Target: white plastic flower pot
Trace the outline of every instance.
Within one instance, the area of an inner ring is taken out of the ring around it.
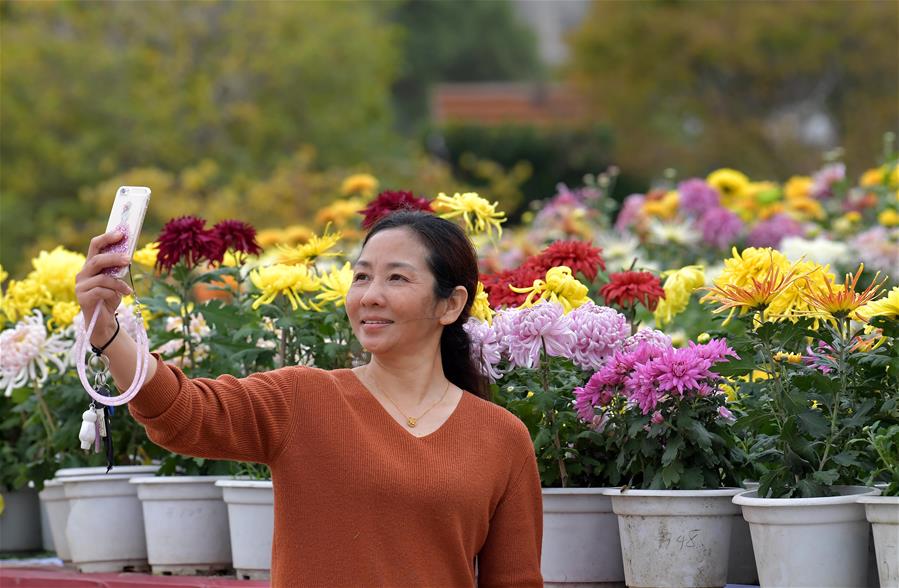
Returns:
[[[702,490],[607,490],[606,494],[611,497],[613,511],[618,516],[619,528],[626,585],[632,588],[651,588],[724,587],[727,580],[729,551],[734,517],[739,511],[732,503],[733,497],[744,490],[742,488]]]
[[[148,562],[154,574],[193,575],[226,570],[231,567],[231,551],[227,508],[223,500],[223,490],[214,483],[227,478],[219,476],[176,476],[172,477],[135,477],[129,482],[137,487],[137,494],[143,509]]]
[[[753,586],[758,585],[758,578],[749,525],[742,516],[742,510],[734,516],[731,538],[727,579],[728,584],[745,585]],[[743,481],[742,486],[749,491],[758,488],[758,482]]]
[[[624,574],[620,546],[617,516],[612,512],[611,499],[604,494],[604,488],[544,488],[543,492],[543,535],[541,569],[546,587],[624,587]]]
[[[128,478],[135,475],[150,474],[155,473],[158,469],[158,464],[148,466],[117,466],[107,475],[105,467],[74,468],[65,468],[57,471],[54,478],[45,482],[43,491],[39,494],[41,502],[47,513],[48,524],[52,538],[53,547],[58,557],[65,562],[72,562],[71,554],[66,536],[66,528],[69,512],[69,503],[62,486],[61,479],[79,476],[96,475],[101,475],[109,477],[124,477]]]
[[[272,542],[274,526],[274,495],[271,481],[230,480],[220,480],[215,485],[223,489],[223,498],[228,510],[233,565],[238,579],[266,580],[270,578]]]
[[[859,503],[864,506],[867,520],[872,525],[878,575],[881,588],[899,588],[899,497],[891,496],[865,496],[859,499]]]
[[[758,498],[755,491],[747,491],[734,497],[733,502],[742,508],[743,515],[750,527],[761,587],[826,588],[862,587],[867,585],[868,567],[868,543],[869,529],[864,506],[858,502],[862,496],[877,495],[880,491],[874,488],[834,486],[837,496],[813,498]]]
[[[82,573],[100,572],[135,571],[148,569],[143,513],[137,494],[137,487],[129,483],[129,477],[109,477],[105,475],[67,477],[61,478],[66,498],[69,502],[69,512],[65,533],[73,563]],[[137,475],[150,476],[150,472]]]
[[[0,518],[0,552],[34,551],[40,549],[42,545],[38,494],[34,488],[25,487],[11,492],[2,491],[5,506]]]

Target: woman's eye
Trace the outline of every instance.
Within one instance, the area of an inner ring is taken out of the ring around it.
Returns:
[[[405,276],[403,276],[399,274],[394,274],[390,276],[391,281],[392,280],[406,280]]]
[[[359,273],[353,276],[353,282],[359,281],[363,279],[367,278],[367,274]]]

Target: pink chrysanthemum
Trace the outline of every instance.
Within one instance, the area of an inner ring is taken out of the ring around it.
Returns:
[[[720,206],[720,197],[717,191],[704,180],[697,178],[692,178],[678,183],[679,203],[680,208],[686,213],[695,217],[700,217],[706,211]]]
[[[573,351],[572,360],[583,369],[599,370],[613,353],[623,347],[624,342],[630,334],[630,329],[626,317],[614,309],[597,305],[591,301],[588,302],[573,310],[569,315],[576,340]]]
[[[524,308],[512,316],[513,321],[506,336],[510,361],[517,366],[528,368],[538,367],[544,345],[549,356],[571,357],[576,338],[571,327],[571,321],[560,304],[549,302],[543,302],[533,306]]]
[[[654,329],[646,328],[638,330],[634,335],[627,338],[624,344],[624,351],[629,352],[633,351],[639,347],[641,343],[646,343],[655,348],[662,349],[671,346],[671,338],[666,334],[661,331]]]
[[[493,328],[481,320],[472,317],[462,326],[469,337],[472,357],[476,364],[490,381],[494,382],[502,377],[502,373],[496,368],[501,359],[501,345]]]

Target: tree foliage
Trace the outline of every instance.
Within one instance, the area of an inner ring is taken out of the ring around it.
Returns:
[[[597,117],[615,127],[622,168],[647,172],[673,166],[685,173],[703,173],[720,166],[732,166],[762,177],[781,177],[801,169],[812,171],[820,162],[817,153],[837,145],[845,148],[849,165],[867,166],[877,157],[882,133],[899,127],[899,85],[896,47],[899,40],[897,3],[872,1],[708,2],[681,0],[649,0],[641,2],[597,2],[572,39],[573,57],[569,74],[587,95]]]
[[[0,133],[2,232],[2,262],[9,265],[21,241],[57,227],[60,218],[78,218],[86,212],[75,197],[77,190],[136,167],[152,167],[171,173],[212,159],[226,178],[266,176],[280,159],[288,158],[303,145],[315,145],[321,165],[373,163],[402,149],[392,132],[390,85],[397,73],[397,28],[386,23],[384,13],[393,4],[372,2],[100,2],[7,2],[0,4],[3,64],[0,73]]]

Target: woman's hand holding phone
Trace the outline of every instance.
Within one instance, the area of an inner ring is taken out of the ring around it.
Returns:
[[[124,238],[121,233],[113,231],[95,237],[91,240],[85,264],[77,275],[75,291],[77,301],[82,310],[85,321],[89,321],[98,307],[100,312],[91,340],[92,345],[101,345],[109,339],[115,331],[116,326],[114,316],[123,296],[132,294],[131,288],[121,280],[105,273],[104,270],[124,268],[130,264],[130,255],[115,252],[101,253],[101,250],[120,242]]]

